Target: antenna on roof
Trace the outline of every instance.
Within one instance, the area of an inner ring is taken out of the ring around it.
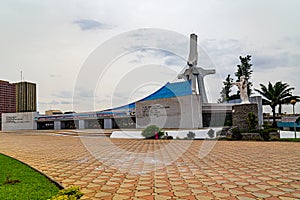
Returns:
[[[21,77],[21,83],[22,81],[22,76],[23,78],[22,74],[22,70],[20,71]]]

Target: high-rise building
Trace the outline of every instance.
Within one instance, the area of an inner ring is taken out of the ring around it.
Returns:
[[[0,128],[1,130],[2,118],[2,113],[11,113],[16,112],[16,88],[15,84],[12,84],[6,81],[0,80]]]
[[[37,84],[24,81],[16,83],[14,83],[14,84],[16,88],[16,112],[33,112],[37,111],[36,94],[36,85]]]

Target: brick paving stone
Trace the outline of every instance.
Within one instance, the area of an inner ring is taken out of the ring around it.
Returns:
[[[113,195],[110,193],[101,191],[95,194],[96,199],[97,198],[107,197]]]
[[[291,200],[300,199],[300,167],[299,163],[300,157],[300,143],[284,142],[253,142],[217,141],[206,157],[201,157],[200,150],[203,145],[211,144],[211,141],[196,141],[174,140],[170,141],[158,140],[135,140],[100,138],[94,136],[84,138],[85,134],[89,136],[89,129],[81,138],[71,136],[59,136],[56,131],[30,131],[0,132],[0,152],[20,160],[39,170],[66,187],[74,185],[79,186],[84,194],[83,199],[158,199],[202,199],[226,199],[231,200],[242,199]],[[178,153],[182,148],[187,148],[185,152]],[[165,162],[170,158],[174,158],[172,162]],[[76,135],[76,130],[70,132]]]
[[[238,196],[237,198],[240,200],[255,200],[257,198],[253,198],[244,196]]]
[[[130,197],[123,195],[117,195],[119,194],[113,196],[113,200],[125,200],[130,198]]]
[[[218,192],[213,192],[213,194],[215,197],[222,198],[230,196],[230,193],[226,191],[216,191]]]
[[[168,196],[166,196],[158,195],[153,198],[156,200],[167,200],[173,198]]]
[[[232,183],[232,184],[225,183],[227,184],[222,184],[222,186],[228,189],[233,188],[239,187],[238,186]]]
[[[285,194],[285,192],[283,192],[283,191],[276,188],[272,188],[268,190],[265,191],[267,192],[273,195],[273,196],[277,196]]]
[[[198,196],[197,194],[196,199],[203,200],[201,199],[206,200],[210,200],[214,199],[214,196],[210,193],[204,193],[199,195]]]
[[[265,200],[280,200],[280,198],[276,197],[267,197],[269,198],[265,198]]]
[[[284,200],[295,200],[295,198],[283,196],[279,196],[279,199]]]
[[[257,197],[260,198],[265,198],[273,196],[272,195],[266,192],[260,191],[256,191],[258,192],[253,192],[252,194]]]

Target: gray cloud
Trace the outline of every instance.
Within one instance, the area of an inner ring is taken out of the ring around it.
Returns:
[[[92,90],[88,89],[81,88],[83,89],[80,89],[77,93],[78,96],[84,98],[84,97],[87,98],[93,98],[94,96],[94,92]]]
[[[259,53],[254,55],[253,58],[253,65],[256,66],[257,66],[257,70],[266,70],[273,69],[277,67],[289,67],[298,66],[300,62],[300,55],[286,52],[282,52],[284,53],[277,53],[269,54]]]
[[[164,62],[165,65],[172,66],[180,66],[182,68],[185,66],[186,62],[186,61],[178,57],[174,56],[170,56],[166,58]]]
[[[53,100],[49,102],[43,102],[39,101],[38,103],[42,105],[58,105],[60,102]]]
[[[73,94],[72,91],[58,91],[54,93],[51,95],[57,98],[69,98],[67,99],[72,98]]]
[[[74,103],[70,101],[61,101],[61,104],[67,105],[72,104]]]
[[[95,20],[87,19],[81,19],[79,20],[75,20],[73,23],[78,25],[80,28],[80,29],[84,31],[89,30],[106,29],[110,29],[114,27],[111,25],[105,24]]]

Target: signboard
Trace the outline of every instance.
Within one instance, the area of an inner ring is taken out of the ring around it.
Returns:
[[[291,116],[287,117],[282,117],[281,123],[282,122],[293,122],[293,123],[300,117],[296,116]]]
[[[37,128],[37,124],[35,120],[34,120],[37,115],[37,113],[35,112],[21,112],[19,113],[2,113],[2,129],[3,131],[14,130],[36,130]]]

